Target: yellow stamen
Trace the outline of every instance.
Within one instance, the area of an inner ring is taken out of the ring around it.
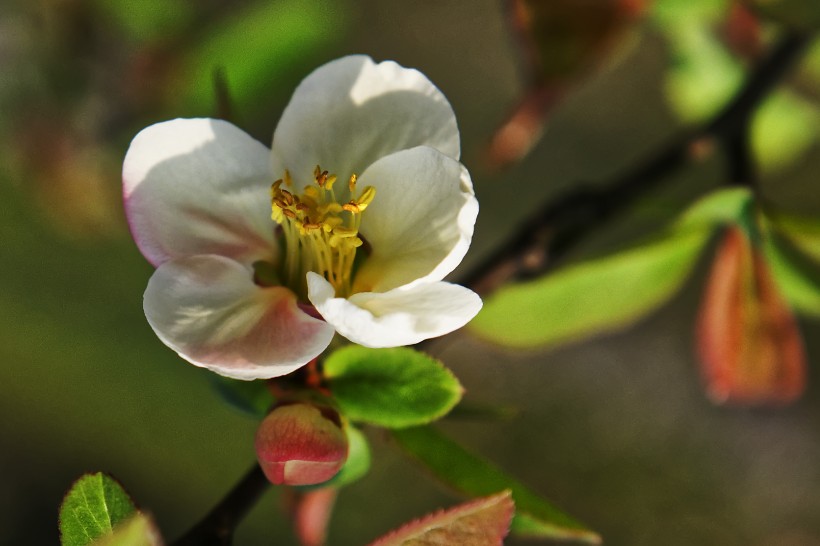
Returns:
[[[306,186],[301,194],[295,195],[281,186],[293,187],[290,173],[286,170],[282,178],[274,182],[271,187],[272,219],[282,226],[286,250],[283,261],[279,266],[282,281],[297,292],[300,297],[306,297],[306,272],[311,271],[321,274],[334,286],[337,296],[343,297],[349,295],[352,284],[352,271],[357,249],[364,243],[358,234],[362,213],[375,197],[375,189],[371,186],[365,187],[359,196],[355,195],[357,176],[353,173],[348,180],[349,197],[347,202],[339,202],[332,188],[338,177],[317,165],[312,172],[316,184]]]

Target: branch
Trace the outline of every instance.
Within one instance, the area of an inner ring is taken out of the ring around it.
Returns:
[[[234,531],[237,526],[267,489],[270,484],[259,466],[255,464],[252,468],[232,490],[197,524],[175,542],[171,546],[228,546],[232,544]]]
[[[580,188],[572,190],[544,204],[501,245],[461,279],[461,283],[482,295],[488,294],[507,282],[542,274],[552,262],[601,223],[630,205],[663,180],[664,176],[686,164],[704,144],[717,141],[728,150],[732,161],[732,177],[735,182],[752,183],[751,159],[748,155],[746,130],[757,107],[781,81],[809,43],[810,36],[789,32],[751,74],[743,88],[714,118],[673,138],[644,162],[618,177],[603,188]]]

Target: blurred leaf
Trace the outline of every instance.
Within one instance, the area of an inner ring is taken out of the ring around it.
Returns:
[[[682,27],[699,26],[708,26],[714,24],[719,20],[724,17],[729,7],[729,0],[655,0],[651,5],[650,14],[661,30],[667,33],[675,33]]]
[[[815,217],[798,216],[794,215],[779,214],[769,222],[772,228],[786,237],[799,249],[816,262],[820,262],[820,220]]]
[[[805,387],[805,358],[800,334],[793,314],[777,289],[766,262],[742,229],[733,226],[726,233],[723,241],[718,248],[702,301],[696,329],[702,372],[710,398],[717,403],[754,405],[790,403],[800,396]]]
[[[764,172],[775,171],[789,165],[806,153],[817,140],[820,129],[820,112],[815,105],[793,93],[784,90],[773,94],[761,105],[754,117],[751,129],[752,133],[752,144],[756,159]]]
[[[701,121],[713,115],[728,102],[741,86],[744,76],[743,66],[719,41],[708,27],[692,25],[680,28],[668,35],[670,52],[672,59],[667,71],[665,86],[666,95],[673,110],[683,121],[692,123]]]
[[[765,242],[764,250],[767,261],[771,268],[776,282],[785,297],[796,311],[820,318],[820,265],[800,253],[776,234],[772,234]]]
[[[337,9],[320,0],[281,0],[276,2],[259,2],[237,12],[229,19],[210,29],[198,46],[183,55],[179,85],[171,95],[175,109],[201,114],[212,113],[215,105],[213,78],[216,69],[223,70],[231,98],[238,109],[248,114],[256,112],[270,100],[265,98],[272,92],[281,91],[281,83],[285,75],[301,66],[305,59],[345,37],[346,22],[343,10]]]
[[[674,232],[662,240],[627,250],[616,254],[570,266],[534,281],[504,287],[487,300],[478,316],[470,323],[469,328],[482,338],[507,346],[525,348],[558,344],[625,327],[650,312],[672,296],[684,282],[708,239],[711,230]]]
[[[132,0],[94,0],[95,8],[104,16],[108,17],[133,41],[145,42],[155,40],[179,32],[186,26],[193,22],[196,11],[193,3],[162,0],[140,0],[136,2]]]
[[[430,426],[392,431],[393,435],[401,447],[432,472],[435,477],[461,493],[472,496],[485,496],[504,489],[510,489],[517,510],[510,529],[514,534],[539,538],[578,540],[597,545],[602,541],[599,536],[553,506],[534,492],[490,463],[472,454]]]
[[[815,0],[747,0],[748,3],[758,9],[760,13],[768,16],[777,21],[801,31],[812,31],[820,28],[820,4]]]
[[[457,507],[435,513],[409,523],[373,542],[370,546],[429,546],[446,545],[499,546],[508,532],[515,507],[507,490],[499,494],[459,505]]]
[[[214,374],[209,374],[216,390],[229,404],[242,411],[256,417],[265,417],[272,407],[275,400],[265,381],[245,381],[232,379]]]
[[[137,510],[128,495],[116,480],[102,473],[85,474],[75,482],[65,497],[60,508],[60,523],[61,545],[66,546],[86,546],[103,536],[110,534],[116,525],[124,521]]]
[[[324,373],[329,386],[345,417],[353,421],[360,421],[391,428],[405,427],[428,423],[443,416],[458,403],[464,391],[455,376],[438,361],[420,352],[407,348],[373,349],[357,346],[347,346],[332,353],[324,363]]]
[[[347,461],[338,474],[328,481],[322,484],[321,487],[334,487],[338,489],[359,480],[367,474],[370,468],[371,460],[371,454],[369,444],[365,435],[358,429],[352,425],[348,424],[345,428],[348,440],[349,448]]]
[[[688,230],[704,228],[716,228],[731,224],[739,224],[745,226],[748,232],[753,230],[749,227],[754,224],[754,197],[747,187],[733,187],[714,191],[700,198],[685,211],[675,225],[676,230]]]
[[[161,546],[163,542],[156,527],[149,517],[141,513],[136,513],[133,517],[116,526],[112,534],[106,535],[95,541],[92,546]]]

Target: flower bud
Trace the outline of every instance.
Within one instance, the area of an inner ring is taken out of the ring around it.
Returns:
[[[697,325],[697,342],[700,355],[703,375],[709,395],[715,402],[750,405],[785,404],[795,401],[802,393],[806,384],[806,364],[802,340],[795,317],[779,290],[763,256],[739,227],[732,227],[726,233],[715,258],[702,303]]]
[[[256,434],[255,445],[258,461],[266,476],[273,484],[298,485],[310,485],[324,482],[336,475],[346,461],[348,453],[348,441],[337,412],[331,408],[301,402],[278,406],[262,421]]]

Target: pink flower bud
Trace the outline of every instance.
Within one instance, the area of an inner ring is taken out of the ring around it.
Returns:
[[[336,475],[346,461],[348,453],[348,442],[337,412],[331,408],[302,402],[278,406],[262,421],[256,434],[255,445],[258,461],[266,476],[273,484],[298,485],[310,485],[324,482]]]

